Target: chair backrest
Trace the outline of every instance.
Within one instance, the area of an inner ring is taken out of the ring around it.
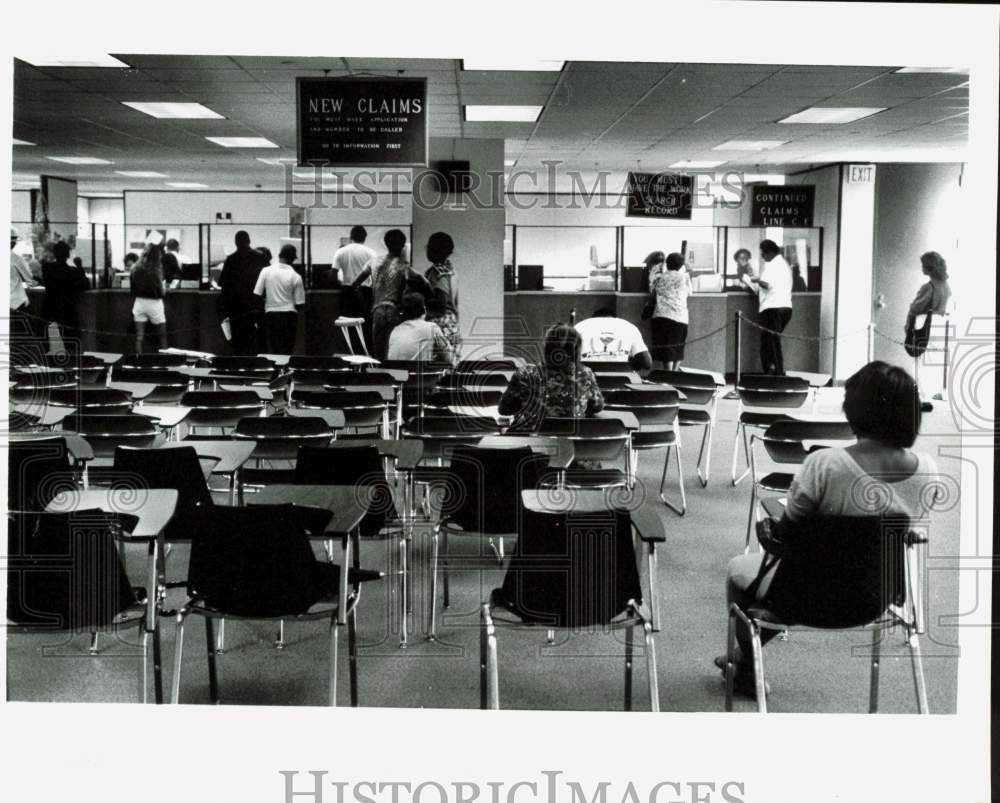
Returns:
[[[513,359],[503,358],[490,358],[486,359],[476,359],[462,360],[458,362],[454,369],[456,373],[478,373],[502,371],[507,372],[514,372],[517,368],[517,364]]]
[[[742,405],[751,407],[794,408],[801,407],[809,397],[810,390],[807,380],[797,377],[743,374],[736,388]]]
[[[582,418],[545,418],[536,433],[540,436],[569,438],[574,444],[576,461],[587,460],[616,460],[623,455],[629,436],[628,430],[620,420],[614,419]]]
[[[187,359],[185,355],[177,354],[167,354],[154,353],[150,354],[125,354],[119,362],[122,367],[155,368],[172,368],[185,365],[187,363]]]
[[[715,399],[718,392],[718,386],[711,375],[688,371],[653,370],[646,378],[652,383],[668,385],[682,393],[686,397],[681,405],[689,407],[710,405]]]
[[[182,406],[191,408],[186,420],[189,426],[233,427],[243,418],[258,416],[263,408],[258,395],[252,391],[200,391],[185,391],[180,401]]]
[[[376,447],[361,443],[355,446],[332,449],[321,446],[303,446],[299,448],[295,469],[295,483],[306,485],[345,485],[375,489],[360,525],[361,534],[366,537],[376,535],[395,511],[391,489],[386,479],[382,459]]]
[[[69,513],[11,513],[8,519],[7,582],[7,618],[15,624],[31,628],[78,632],[102,628],[111,624],[117,615],[137,601],[114,541],[111,515],[95,509],[74,511]]]
[[[294,372],[298,370],[341,371],[354,371],[355,367],[350,363],[337,356],[316,356],[294,355],[289,358],[288,368]]]
[[[424,443],[423,461],[437,459],[443,456],[443,450],[458,445],[472,445],[485,435],[500,434],[501,428],[493,418],[465,416],[436,411],[430,415],[419,415],[407,420],[403,429],[403,436],[418,438]]]
[[[275,416],[246,418],[241,419],[237,424],[232,436],[237,440],[252,440],[257,442],[253,456],[259,459],[296,459],[299,447],[306,445],[326,446],[333,439],[333,433],[325,419],[319,417]]]
[[[92,413],[115,414],[128,413],[132,408],[132,402],[131,395],[125,391],[108,388],[87,388],[76,387],[63,389],[55,389],[50,392],[48,401],[53,405],[76,408],[78,413]]]
[[[117,446],[151,447],[159,434],[158,428],[150,418],[135,414],[121,415],[86,415],[72,414],[63,419],[61,425],[64,430],[76,432],[83,436],[94,452],[95,456],[102,457],[112,456]]]
[[[190,385],[191,377],[181,372],[168,369],[150,369],[116,365],[112,369],[112,381],[118,381],[148,384],[153,384],[159,387],[167,387],[185,389]]]
[[[270,378],[276,368],[276,364],[268,358],[256,356],[213,356],[210,366],[214,371],[221,373],[251,373],[256,376],[263,376]]]
[[[529,448],[490,448],[459,446],[450,452],[450,468],[442,471],[441,481],[448,485],[442,501],[441,511],[467,531],[483,533],[513,533],[517,531],[522,490],[536,489],[548,468],[548,457],[534,454]]]
[[[504,604],[524,620],[553,627],[578,629],[606,625],[626,610],[630,601],[641,603],[642,595],[632,537],[630,514],[625,510],[576,513],[571,511],[540,512],[521,507],[517,542],[500,591]]]
[[[389,386],[403,384],[390,373],[382,371],[372,370],[367,371],[356,372],[348,377],[341,376],[333,378],[331,384],[350,386]]]
[[[62,436],[26,441],[12,441],[8,447],[8,506],[10,510],[42,511],[59,491],[75,488],[75,481],[69,466],[66,440]]]
[[[658,428],[663,429],[672,427],[680,406],[678,391],[673,389],[646,387],[642,388],[610,390],[604,393],[605,409],[632,412],[636,417],[642,430],[646,430]]]
[[[379,364],[378,368],[406,370],[412,374],[417,373],[442,373],[451,369],[451,364],[444,362],[428,361],[406,360],[382,360]]]
[[[459,387],[438,389],[425,396],[421,405],[426,409],[444,410],[453,407],[491,407],[498,406],[503,395],[502,391],[473,389]]]
[[[598,376],[602,373],[629,373],[635,370],[628,361],[612,361],[584,360],[583,364],[591,369]]]
[[[188,592],[212,610],[238,616],[257,617],[290,616],[305,612],[310,606],[335,590],[322,582],[317,562],[298,508],[292,505],[255,505],[246,507],[216,506],[205,511],[205,526],[193,532],[188,575]]]
[[[618,389],[624,389],[628,385],[634,381],[633,377],[610,373],[604,373],[600,374],[594,374],[599,388],[603,391]]]
[[[461,388],[466,387],[478,390],[497,389],[505,389],[509,384],[509,378],[507,373],[495,372],[470,372],[462,373],[454,372],[443,375],[438,382],[439,388]]]
[[[845,445],[857,439],[848,422],[831,422],[783,420],[771,424],[763,434],[754,438],[761,440],[770,458],[777,463],[801,463],[815,447],[814,443],[818,441],[841,442]]]
[[[349,371],[339,371],[322,368],[313,369],[307,368],[297,368],[291,370],[291,379],[297,387],[322,387],[327,385],[340,386],[349,379],[353,380],[356,376],[360,376],[359,372]]]
[[[292,396],[292,402],[297,408],[310,409],[339,410],[344,413],[345,428],[381,426],[386,408],[386,403],[378,392],[347,390],[332,391],[294,390]]]
[[[910,523],[907,518],[826,516],[816,516],[793,523],[784,519],[781,537],[786,546],[764,601],[765,606],[788,621],[816,627],[843,628],[859,626],[877,619],[890,604],[902,604],[905,600],[905,542]]]
[[[167,526],[164,536],[169,540],[186,540],[191,538],[191,531],[202,524],[200,516],[204,509],[214,504],[211,493],[206,482],[196,450],[190,446],[157,449],[120,447],[114,450],[115,487],[134,481],[137,488],[157,489],[162,488],[178,490],[178,497],[173,517]]]

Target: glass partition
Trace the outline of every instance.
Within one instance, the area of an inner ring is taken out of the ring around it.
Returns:
[[[751,267],[757,276],[760,271],[759,243],[765,239],[770,239],[782,247],[783,255],[793,270],[794,291],[820,292],[822,288],[822,265],[823,227],[799,228],[723,227],[725,260],[724,281],[727,288],[742,288],[734,255],[740,249],[747,249],[751,255]]]
[[[26,259],[37,277],[41,276],[41,263],[52,259],[51,246],[59,240],[64,239],[69,243],[71,250],[70,262],[78,261],[85,270],[94,288],[103,286],[104,269],[110,257],[109,227],[104,224],[61,221],[50,221],[46,224],[23,221],[13,221],[10,228],[17,232],[19,238],[14,251]]]
[[[548,289],[562,291],[601,290],[614,291],[617,285],[618,245],[617,228],[611,227],[560,226],[519,226],[511,227],[511,256],[515,268],[517,289]]]

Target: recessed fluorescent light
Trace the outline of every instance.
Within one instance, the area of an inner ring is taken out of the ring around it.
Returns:
[[[111,161],[94,157],[86,157],[68,156],[62,157],[52,156],[48,156],[47,159],[68,164],[79,165],[114,164]]]
[[[114,171],[116,174],[132,178],[167,178],[167,175],[154,171]]]
[[[235,148],[278,148],[278,145],[263,137],[206,137],[207,140],[224,147]]]
[[[195,182],[166,182],[166,186],[185,189],[194,189],[207,188],[207,185]]]
[[[271,157],[256,157],[257,161],[272,166],[281,166],[285,164],[296,164],[298,160],[294,157],[279,157],[275,158]]]
[[[770,149],[786,144],[787,141],[769,140],[731,140],[713,147],[712,150],[727,151],[757,151]]]
[[[478,58],[462,59],[462,69],[468,71],[472,70],[491,71],[561,71],[566,61],[560,60],[525,60],[509,61]]]
[[[123,101],[122,104],[148,115],[163,119],[225,119],[224,116],[199,103],[193,102],[141,102]]]
[[[779,123],[810,124],[843,124],[848,123],[871,116],[885,110],[888,107],[812,107],[778,121]]]
[[[13,138],[12,142],[14,146],[34,146],[37,144],[35,143],[15,138]]]
[[[902,67],[894,72],[899,73],[929,73],[952,74],[968,74],[968,68],[962,67],[938,67],[918,66]]]
[[[544,106],[536,105],[465,105],[465,120],[471,122],[475,121],[490,122],[536,122]]]
[[[716,167],[725,163],[724,160],[717,161],[705,160],[682,160],[669,165],[670,168],[689,169],[706,169]]]
[[[21,60],[38,67],[94,67],[117,68],[129,68],[129,65],[107,54],[96,54],[83,56],[63,56],[59,57],[45,56],[25,56],[21,55],[15,56]]]

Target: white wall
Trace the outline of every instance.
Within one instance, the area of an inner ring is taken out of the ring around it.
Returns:
[[[872,290],[875,202],[875,176],[866,183],[848,183],[849,165],[841,170],[840,237],[838,260],[836,326],[835,379],[845,380],[868,362],[868,339],[866,328],[872,319]],[[873,165],[872,169],[876,176],[879,169]]]

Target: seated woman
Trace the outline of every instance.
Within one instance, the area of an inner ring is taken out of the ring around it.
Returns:
[[[867,516],[893,514],[918,519],[926,515],[935,502],[935,495],[927,493],[928,484],[933,483],[938,469],[930,456],[910,450],[920,429],[921,415],[916,383],[904,369],[876,360],[863,367],[846,381],[843,407],[845,415],[857,439],[856,443],[845,448],[825,448],[812,453],[805,459],[790,488],[782,521],[777,524],[779,533],[788,522],[799,522],[812,516]],[[726,583],[727,610],[734,601],[746,607],[749,602],[764,601],[775,573],[773,568],[761,580],[751,601],[744,594],[758,576],[765,552],[740,555],[730,560]],[[756,697],[751,661],[741,659],[750,655],[749,632],[738,622],[737,635],[740,646],[734,690],[749,697]],[[778,631],[764,630],[760,636],[763,645]],[[715,658],[716,665],[724,669],[725,655]]]
[[[542,366],[529,365],[516,370],[499,404],[499,414],[515,417],[510,428],[522,431],[536,431],[543,419],[551,417],[581,417],[603,411],[604,400],[592,370],[580,362],[582,338],[572,325],[558,324],[551,327],[544,336]]]

